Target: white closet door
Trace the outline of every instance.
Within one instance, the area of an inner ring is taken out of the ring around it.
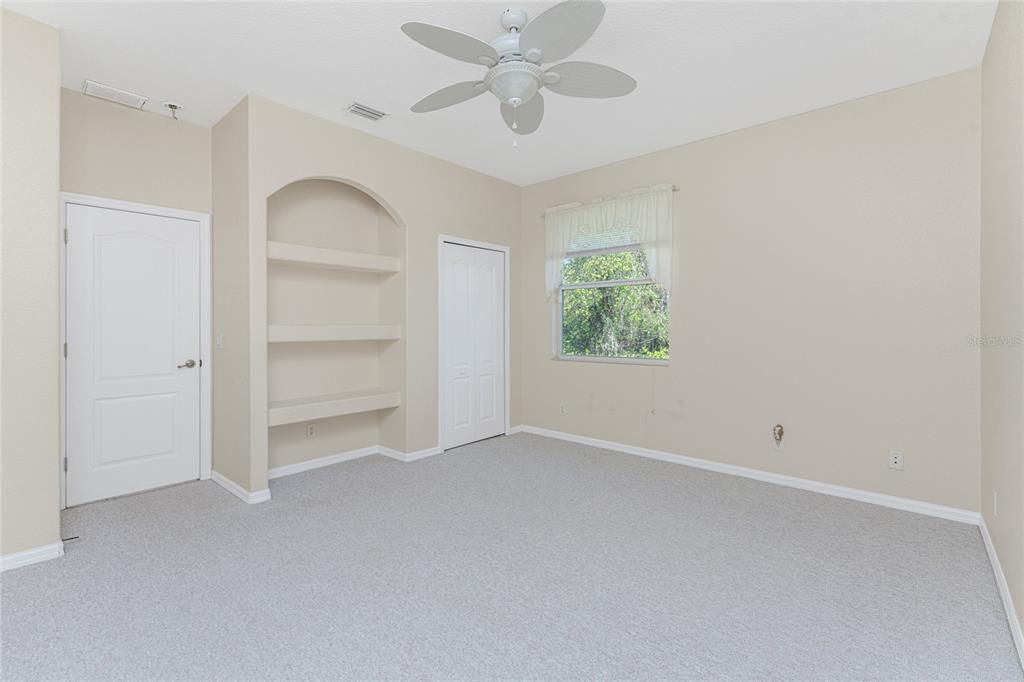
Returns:
[[[200,469],[200,225],[195,221],[80,205],[68,204],[66,217],[69,236],[67,251],[67,502],[69,506],[198,478]]]
[[[505,433],[505,328],[504,310],[505,288],[504,255],[497,251],[448,243],[444,243],[442,261],[443,311],[444,339],[442,377],[444,384],[444,411],[442,445],[446,449]]]

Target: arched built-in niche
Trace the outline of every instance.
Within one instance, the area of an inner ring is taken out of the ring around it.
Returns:
[[[404,230],[392,211],[370,194],[342,181],[330,179],[307,179],[288,184],[267,199],[268,271],[267,294],[268,333],[269,469],[378,445],[404,450],[404,411],[401,406],[404,391],[405,347],[403,336],[405,315]]]

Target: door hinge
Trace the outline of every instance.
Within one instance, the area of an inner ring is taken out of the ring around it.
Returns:
[[[65,244],[69,243],[68,242],[68,236],[69,238],[68,229],[64,227],[63,234],[63,239]]]
[[[203,361],[200,357],[199,364],[200,369],[203,365]]]
[[[68,458],[65,456],[63,459],[63,468],[64,472],[68,472]]]
[[[68,356],[68,343],[64,341],[63,348],[63,354],[66,359]]]

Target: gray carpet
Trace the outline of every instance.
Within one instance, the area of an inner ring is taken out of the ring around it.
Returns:
[[[8,572],[2,576],[2,674],[5,679],[508,678],[839,679],[1021,680],[1013,645],[978,528],[528,435],[485,441],[407,465],[377,456],[276,480],[271,502],[248,507],[211,482],[198,482],[66,511],[63,534],[79,536],[63,559]]]

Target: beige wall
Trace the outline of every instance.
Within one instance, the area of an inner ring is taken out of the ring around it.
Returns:
[[[0,175],[2,259],[0,263],[0,491],[0,554],[6,555],[60,541],[59,513],[58,280],[58,203],[60,104],[60,59],[58,30],[5,10],[0,10],[0,81]]]
[[[267,360],[267,268],[265,246],[267,235],[267,197],[295,180],[313,177],[342,179],[364,189],[390,207],[403,224],[406,256],[403,264],[406,281],[416,285],[407,287],[404,335],[407,368],[404,379],[405,450],[411,452],[438,445],[437,380],[437,239],[443,233],[511,246],[513,261],[517,258],[520,188],[259,97],[250,97],[252,156],[251,234],[252,242],[250,269],[251,298],[250,349],[253,363],[252,418],[253,461],[267,462],[266,440]],[[388,430],[390,442],[401,443],[392,424]]]
[[[521,255],[515,267],[520,302],[519,415],[526,424],[972,510],[979,508],[979,361],[966,337],[977,333],[979,314],[979,72],[973,70],[528,187],[523,191]],[[671,364],[668,368],[552,361],[551,310],[544,294],[543,208],[661,182],[675,182],[674,290],[671,305]],[[771,452],[770,428],[779,421],[786,427],[785,452]],[[889,448],[905,452],[905,472],[886,468]]]
[[[213,470],[250,490],[266,488],[265,482],[260,488],[251,488],[250,427],[249,286],[249,121],[248,100],[242,100],[212,130],[212,188],[214,217],[212,224],[212,309],[214,341],[213,384]]]
[[[141,111],[93,98],[64,88],[61,92],[61,191],[71,192],[207,213],[211,211],[211,129],[147,111]]]
[[[1016,2],[1002,2],[998,8],[983,65],[981,210],[981,335],[992,338],[992,344],[980,348],[981,362],[982,447],[982,511],[1019,613],[1024,613],[1024,416],[1024,367],[1020,340],[1024,328],[1024,160],[1024,6]],[[995,513],[995,495],[998,499],[998,517]]]

